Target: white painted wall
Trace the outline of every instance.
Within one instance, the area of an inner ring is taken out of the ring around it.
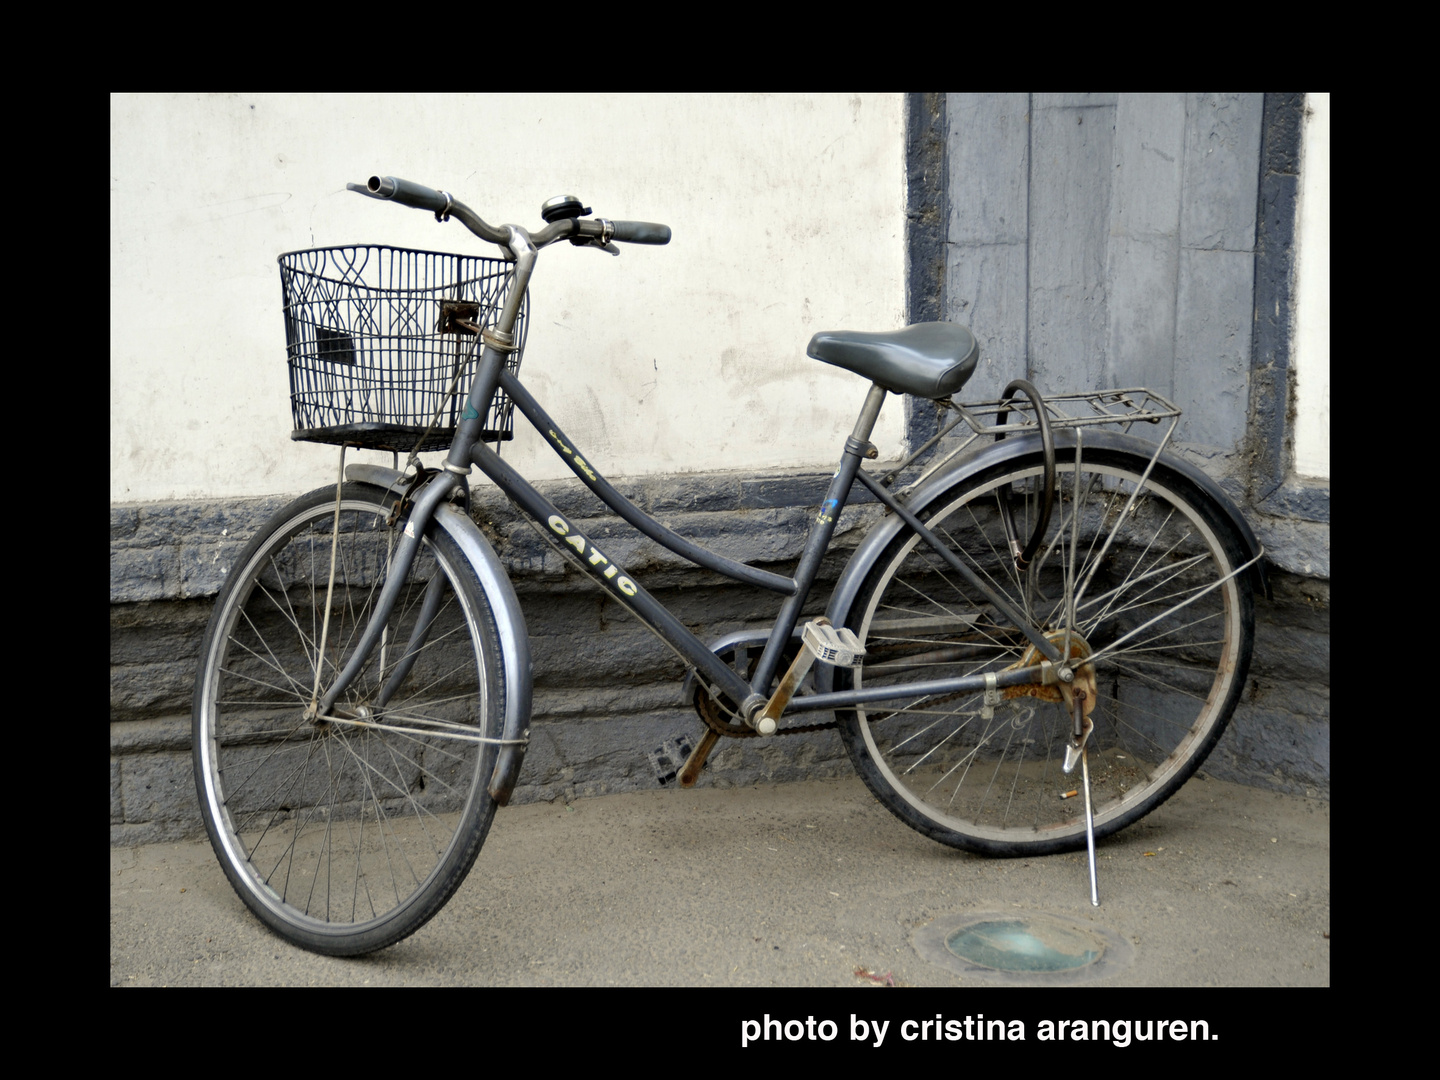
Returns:
[[[1295,471],[1303,476],[1330,478],[1330,94],[1324,93],[1306,94],[1297,234],[1295,350],[1296,414],[1294,441]]]
[[[377,171],[448,190],[491,222],[540,227],[539,206],[549,196],[573,192],[601,216],[664,222],[675,231],[669,247],[623,246],[620,258],[562,244],[543,251],[531,290],[532,326],[521,376],[577,443],[610,475],[833,464],[866,391],[860,378],[804,357],[808,337],[819,329],[892,329],[904,324],[904,134],[901,96],[115,95],[111,100],[111,500],[118,502],[296,493],[329,481],[337,451],[292,441],[276,256],[283,251],[353,242],[488,253],[460,224],[345,192]],[[517,415],[517,438],[503,453],[532,478],[570,475]],[[901,402],[892,399],[876,432],[883,455],[898,451],[903,428]]]

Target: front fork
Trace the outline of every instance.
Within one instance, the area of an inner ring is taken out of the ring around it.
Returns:
[[[497,348],[488,339],[452,448],[443,469],[420,490],[390,562],[389,575],[367,626],[343,671],[320,699],[309,719],[328,716],[340,696],[353,681],[379,641],[418,550],[418,546],[437,509],[469,472],[468,448],[479,440],[489,403],[499,384],[499,373],[509,346]],[[422,614],[400,667],[387,681],[373,707],[383,706],[408,672],[440,600],[439,586],[433,580],[427,591]]]
[[[310,719],[322,718],[330,715],[335,703],[357,676],[379,641],[418,551],[421,540],[439,505],[453,492],[460,481],[459,475],[443,470],[421,490],[404,527],[401,538],[390,560],[387,579],[364,631],[344,669],[320,698]],[[437,608],[440,597],[436,588],[443,588],[443,578],[437,577],[427,590],[423,611],[431,614],[428,620],[423,613],[407,647],[401,670],[397,670],[387,682],[375,707],[382,706],[406,673],[433,617],[432,608]],[[323,664],[323,657],[317,657],[317,665]]]

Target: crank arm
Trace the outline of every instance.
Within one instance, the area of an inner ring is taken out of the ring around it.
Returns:
[[[765,706],[746,717],[746,722],[762,736],[774,735],[779,719],[807,674],[816,661],[833,666],[858,667],[865,651],[849,628],[834,628],[823,615],[805,623],[802,632],[802,648]]]
[[[702,737],[685,762],[678,775],[680,786],[684,788],[693,787],[697,781],[708,756],[718,742],[719,734],[707,728]]]

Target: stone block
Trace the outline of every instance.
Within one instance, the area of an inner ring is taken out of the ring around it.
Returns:
[[[1027,314],[1027,246],[1023,243],[984,245],[949,244],[947,250],[946,319],[968,326],[980,345],[980,355],[976,370],[958,396],[963,401],[996,401],[1009,381],[1026,376]]]
[[[1027,214],[1030,130],[1029,100],[1027,94],[952,94],[947,97],[948,149],[950,180],[948,243],[969,246],[1026,243],[1028,227]]]
[[[1175,391],[1176,335],[1175,304],[1179,256],[1178,240],[1174,235],[1112,236],[1108,251],[1107,346],[1103,386],[1112,388],[1145,387],[1173,398]]]
[[[1121,94],[1116,105],[1113,157],[1114,175],[1110,211],[1112,237],[1145,238],[1166,237],[1178,242],[1186,120],[1185,96],[1175,93]]]
[[[1246,436],[1253,313],[1254,259],[1250,252],[1184,249],[1180,252],[1178,288],[1176,293],[1174,398],[1185,412],[1176,436],[1182,440],[1235,451]]]
[[[199,834],[203,828],[194,786],[190,754],[186,752],[154,752],[128,755],[122,759],[119,779],[120,795],[125,823],[149,825],[156,834],[178,836]]]
[[[1181,241],[1184,247],[1209,250],[1254,251],[1257,200],[1255,194],[1259,165],[1263,104],[1262,94],[1187,94],[1183,189],[1184,197],[1181,208]]]

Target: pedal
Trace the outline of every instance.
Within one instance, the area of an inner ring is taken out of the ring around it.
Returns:
[[[849,628],[832,626],[827,620],[821,618],[805,624],[802,630],[802,643],[813,652],[815,661],[836,667],[858,668],[866,651]]]

